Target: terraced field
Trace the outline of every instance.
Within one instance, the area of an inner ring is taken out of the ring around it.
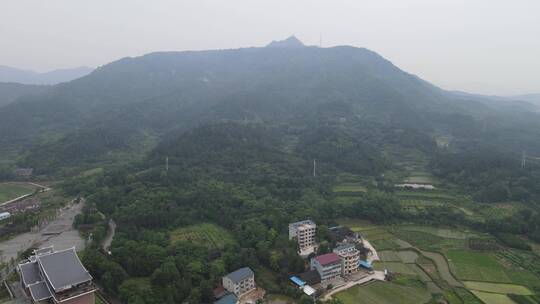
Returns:
[[[449,304],[514,303],[508,295],[513,294],[525,296],[531,295],[533,291],[540,290],[540,278],[531,271],[540,266],[534,253],[514,250],[497,246],[475,250],[470,249],[472,239],[476,245],[479,241],[497,241],[493,236],[475,231],[465,229],[441,228],[407,225],[397,225],[389,226],[373,225],[367,222],[359,222],[350,221],[342,223],[359,232],[371,242],[378,251],[381,261],[373,264],[376,270],[388,269],[399,277],[415,277],[424,284],[421,288],[429,293],[444,297]]]
[[[531,295],[533,294],[530,290],[523,286],[512,284],[504,284],[485,282],[479,282],[467,281],[463,283],[468,289],[473,290],[487,292],[506,294],[527,295]]]
[[[499,294],[486,292],[476,291],[472,290],[474,291],[471,291],[475,296],[485,303],[490,304],[516,304],[515,302],[510,299],[507,295],[503,294]]]
[[[189,241],[211,248],[222,248],[229,244],[235,243],[235,241],[230,233],[225,229],[212,223],[204,223],[183,228],[179,228],[171,232],[170,237],[171,244],[172,243],[183,240]]]
[[[447,254],[452,270],[460,280],[473,281],[482,281],[508,283],[512,283],[512,280],[508,276],[504,267],[498,261],[496,257],[493,253],[476,252],[460,250],[450,250]]]

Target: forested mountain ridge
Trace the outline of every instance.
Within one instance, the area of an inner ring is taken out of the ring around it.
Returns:
[[[61,167],[97,161],[116,151],[141,149],[134,143],[158,141],[163,135],[180,132],[202,123],[228,120],[290,124],[301,128],[312,127],[329,118],[357,120],[391,128],[401,128],[425,134],[441,132],[451,134],[458,138],[464,133],[468,138],[486,126],[490,130],[502,128],[525,128],[536,121],[520,107],[505,108],[484,98],[459,95],[444,91],[416,77],[401,70],[379,55],[366,49],[345,46],[329,48],[308,47],[295,45],[295,47],[273,47],[227,50],[154,53],[134,58],[125,58],[106,65],[79,79],[52,87],[49,91],[37,96],[24,97],[0,110],[0,140],[2,144],[18,148],[25,147],[27,152],[21,161],[37,168],[39,172],[51,172]]]

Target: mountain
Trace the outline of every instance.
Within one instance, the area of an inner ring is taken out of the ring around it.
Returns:
[[[525,95],[520,95],[511,97],[512,99],[524,101],[529,102],[538,106],[540,106],[540,94],[527,94]]]
[[[68,69],[60,69],[42,73],[38,73],[33,71],[18,69],[6,66],[0,66],[0,82],[6,82],[39,85],[52,85],[70,81],[84,76],[90,73],[94,69],[87,67],[80,67]]]
[[[13,102],[19,98],[23,96],[33,95],[44,92],[49,89],[49,86],[27,85],[15,83],[4,83],[0,82],[0,107],[1,107]]]
[[[284,40],[274,41],[273,41],[265,47],[274,48],[297,48],[306,46],[299,40],[299,39],[294,36],[292,36]]]
[[[307,47],[293,37],[284,41],[274,42],[267,47],[209,51],[163,52],[132,58],[124,58],[101,67],[84,77],[54,86],[42,94],[24,97],[0,109],[0,144],[24,151],[22,162],[46,173],[67,166],[91,165],[104,159],[125,159],[126,153],[143,155],[159,143],[200,125],[232,121],[277,127],[281,137],[291,139],[288,148],[308,158],[314,156],[334,160],[336,153],[343,153],[343,157],[350,160],[373,159],[378,165],[359,164],[356,170],[376,173],[384,164],[384,160],[373,158],[389,143],[431,151],[435,136],[451,136],[457,145],[466,147],[492,132],[498,134],[491,139],[495,144],[514,150],[524,146],[540,150],[540,138],[530,130],[538,129],[538,117],[523,107],[508,107],[481,97],[445,91],[413,75],[403,71],[381,56],[367,49],[345,46],[327,48]],[[310,136],[311,130],[320,130],[329,134],[326,141],[316,144]],[[346,143],[348,148],[344,151],[334,148]],[[329,167],[336,168],[344,164],[332,163]],[[332,142],[335,137],[342,140]]]

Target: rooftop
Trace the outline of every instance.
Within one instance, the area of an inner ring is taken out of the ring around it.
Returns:
[[[38,282],[43,281],[43,279],[40,275],[38,266],[37,262],[27,262],[29,263],[19,264],[19,267],[23,283],[24,284],[26,288],[27,287],[32,284],[34,284]]]
[[[340,257],[335,253],[327,253],[329,254],[320,255],[314,258],[315,259],[322,265],[327,265],[342,261],[341,260]]]
[[[254,276],[254,274],[252,270],[248,267],[244,267],[237,270],[228,274],[225,276],[235,283],[236,283],[245,279],[251,276]]]
[[[29,286],[29,288],[32,298],[36,301],[40,301],[48,299],[52,297],[52,295],[45,282],[43,280],[42,282],[36,283]]]
[[[238,301],[237,297],[233,294],[228,294],[217,300],[219,301],[214,302],[214,304],[236,304]]]
[[[355,248],[355,245],[353,244],[343,244],[339,246],[334,249],[334,251],[340,251],[349,249],[354,248]]]
[[[70,288],[74,285],[77,285],[86,282],[91,281],[92,277],[84,267],[78,257],[74,248],[43,255],[37,257],[37,260],[46,278],[53,288],[56,293]]]
[[[300,221],[292,223],[289,224],[289,227],[298,227],[304,225],[315,225],[315,222],[311,220],[302,220],[304,221]]]

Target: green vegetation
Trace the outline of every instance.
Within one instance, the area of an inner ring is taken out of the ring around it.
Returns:
[[[358,183],[342,183],[333,187],[333,191],[337,193],[352,193],[365,192],[366,188],[360,184]]]
[[[230,233],[223,228],[211,223],[204,223],[190,226],[176,229],[171,232],[170,239],[172,243],[180,241],[189,241],[202,246],[206,246],[209,248],[224,248],[228,245],[233,245],[235,241]]]
[[[505,294],[527,295],[531,295],[533,294],[530,290],[523,286],[511,284],[506,284],[485,282],[481,282],[465,281],[464,283],[465,287],[471,290],[487,292]]]
[[[426,303],[431,299],[431,295],[425,288],[414,286],[409,286],[388,282],[376,282],[363,286],[356,286],[336,294],[336,297],[345,304],[354,304],[358,303],[375,304],[391,304],[395,303],[410,304]]]
[[[0,183],[0,203],[2,203],[21,196],[27,194],[32,193],[35,189],[35,187],[28,184],[22,183]]]
[[[508,233],[496,233],[495,235],[499,241],[500,240],[506,246],[518,249],[527,250],[532,250],[532,247],[525,241],[519,237]]]
[[[485,303],[494,304],[515,304],[507,295],[494,293],[478,291],[473,290],[472,293],[481,300]]]
[[[494,254],[491,253],[475,252],[460,250],[453,250],[446,253],[453,271],[459,279],[469,281],[486,281],[491,282],[512,283],[506,272],[504,267],[498,261]]]

